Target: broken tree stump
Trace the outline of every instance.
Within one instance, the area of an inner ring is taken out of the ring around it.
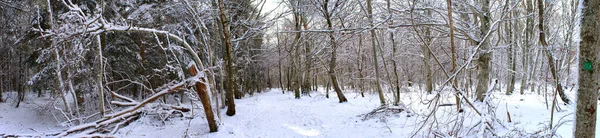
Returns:
[[[217,126],[210,102],[210,99],[207,91],[208,91],[206,84],[206,82],[207,82],[205,77],[200,77],[200,82],[196,82],[196,91],[203,106],[204,111],[205,111],[210,131],[211,132],[217,132],[218,130],[218,126]],[[198,70],[196,69],[195,65],[193,65],[187,68],[192,76],[196,76],[198,74]]]

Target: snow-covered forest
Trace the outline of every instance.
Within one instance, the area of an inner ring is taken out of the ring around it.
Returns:
[[[338,137],[342,138],[395,137],[562,137],[593,138],[598,131],[596,127],[598,91],[600,87],[600,48],[600,0],[0,0],[0,137],[273,137]]]

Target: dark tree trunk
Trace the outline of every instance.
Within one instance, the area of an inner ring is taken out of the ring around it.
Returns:
[[[7,78],[4,75],[4,64],[7,64],[3,62],[5,61],[0,61],[0,103],[4,102],[2,93],[4,92],[4,78]]]
[[[20,105],[21,101],[25,100],[24,99],[24,95],[23,88],[21,81],[23,74],[22,64],[22,57],[23,56],[19,55],[19,74],[17,78],[19,78],[15,81],[17,85],[17,103],[15,108],[18,108]]]
[[[337,44],[333,32],[329,32],[329,40],[332,45],[332,49],[331,58],[329,65],[329,70],[328,72],[334,89],[338,97],[340,103],[347,102],[347,100],[343,93],[337,80],[337,77],[335,73],[336,64],[337,56],[336,51],[337,53]],[[325,0],[323,5],[324,15],[326,19],[328,30],[333,30],[333,24],[331,20],[331,16],[328,10],[328,4],[329,0]]]

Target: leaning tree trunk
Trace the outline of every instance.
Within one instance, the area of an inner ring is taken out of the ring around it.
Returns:
[[[347,102],[347,100],[342,91],[338,83],[336,74],[335,73],[336,63],[337,53],[336,55],[337,49],[337,44],[333,32],[329,32],[330,43],[332,44],[332,48],[331,59],[329,65],[329,70],[328,72],[334,89],[338,97],[340,103]],[[326,19],[328,30],[333,30],[333,24],[331,20],[331,15],[328,10],[328,4],[329,0],[325,0],[323,6],[324,15]]]
[[[452,0],[446,0],[447,4],[447,11],[449,26],[450,43],[451,55],[451,60],[452,66],[451,73],[455,73],[457,69],[456,68],[456,53],[454,41],[454,27],[453,23],[452,6]],[[456,94],[455,99],[457,111],[461,111],[461,103],[460,98],[458,94]],[[457,89],[459,85],[457,77],[454,77],[452,80],[453,84]]]
[[[234,99],[235,88],[235,84],[233,67],[232,52],[232,45],[230,39],[229,23],[225,12],[224,4],[224,0],[220,0],[217,2],[219,2],[218,6],[220,15],[221,26],[223,33],[223,40],[225,44],[224,53],[224,55],[226,63],[226,93],[226,103],[228,107],[226,113],[228,116],[232,116],[236,114]]]
[[[208,93],[209,89],[207,87],[208,81],[204,77],[200,78],[203,82],[196,82],[195,87],[196,85],[196,91],[202,104],[206,117],[209,127],[209,132],[216,132],[218,131],[218,127],[216,123],[212,108],[212,107]],[[196,76],[198,73],[198,71],[195,66],[192,66],[188,68],[188,70],[192,76]]]
[[[553,78],[555,81],[556,88],[560,97],[562,101],[568,104],[570,103],[570,101],[567,96],[566,96],[562,87],[562,85],[556,70],[556,66],[555,65],[553,56],[551,52],[548,47],[548,45],[545,39],[544,24],[544,17],[543,19],[544,11],[543,13],[544,8],[543,4],[541,0],[537,0],[538,12],[538,16],[539,22],[538,26],[539,32],[539,40],[544,50],[543,50],[548,60],[548,66],[552,74]]]
[[[577,91],[577,95],[576,116],[574,137],[581,138],[591,138],[595,137],[596,128],[597,106],[597,100],[600,74],[600,68],[596,65],[600,65],[599,60],[597,55],[600,50],[598,46],[600,33],[598,22],[600,14],[597,10],[600,6],[600,0],[583,0],[582,18],[581,27],[581,36],[579,58],[579,87]]]
[[[378,93],[381,106],[386,104],[385,100],[381,86],[380,81],[380,75],[377,57],[377,52],[376,34],[374,29],[370,29],[372,49],[372,54],[375,71],[376,75],[375,79],[375,83]],[[367,16],[371,27],[374,27],[373,21],[372,10],[372,6],[371,1],[373,0],[366,0],[367,12]]]
[[[476,90],[476,100],[483,102],[484,98],[485,98],[485,94],[488,90],[489,85],[488,80],[489,82],[489,69],[491,57],[490,48],[489,42],[484,39],[480,41],[481,45],[481,49],[479,57],[477,61],[478,71],[477,79],[478,83]],[[480,30],[481,30],[480,34],[481,38],[485,38],[485,36],[488,32],[490,27],[490,23],[489,4],[489,0],[484,0],[480,1],[482,2],[481,8],[483,13],[480,17],[481,19],[481,25]]]

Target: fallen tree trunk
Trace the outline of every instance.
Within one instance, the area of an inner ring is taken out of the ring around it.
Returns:
[[[134,101],[130,101],[130,103],[121,103],[127,105],[132,105],[132,103],[137,103],[130,108],[111,114],[107,115],[103,118],[97,121],[76,126],[66,130],[59,134],[55,137],[63,137],[72,134],[76,132],[80,132],[83,134],[90,134],[99,132],[101,133],[105,133],[106,128],[110,128],[112,126],[112,130],[118,129],[118,127],[122,127],[122,121],[129,122],[135,120],[141,113],[140,109],[150,103],[154,101],[167,94],[174,93],[182,88],[186,88],[192,84],[196,84],[200,77],[201,76],[197,75],[178,83],[172,85],[162,90],[150,97],[138,103]]]

